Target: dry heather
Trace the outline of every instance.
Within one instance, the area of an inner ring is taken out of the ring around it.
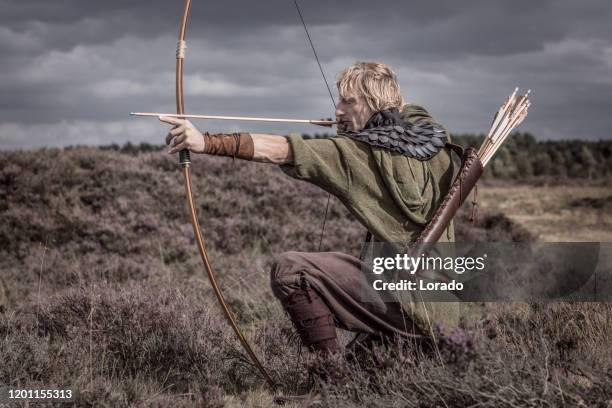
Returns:
[[[174,158],[155,152],[133,156],[90,148],[0,153],[0,304],[0,383],[19,387],[72,388],[77,394],[77,406],[271,406],[273,397],[247,358],[222,317],[200,265],[187,216],[180,175]],[[195,159],[194,180],[201,221],[213,264],[239,321],[266,366],[280,384],[279,393],[292,394],[315,389],[325,406],[492,406],[610,406],[612,402],[611,307],[606,304],[480,304],[481,317],[470,328],[471,338],[456,336],[441,346],[440,354],[424,354],[410,344],[390,350],[378,350],[372,359],[352,365],[346,361],[320,362],[300,349],[290,324],[268,288],[268,271],[274,255],[286,250],[316,251],[327,196],[316,188],[287,178],[275,167],[214,158]],[[474,227],[467,224],[464,212],[457,224],[459,238],[474,240],[533,240],[532,234],[499,213],[488,213],[484,209]],[[364,231],[337,201],[332,202],[322,248],[357,254]]]

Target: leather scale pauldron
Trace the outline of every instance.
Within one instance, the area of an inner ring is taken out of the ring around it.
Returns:
[[[408,157],[423,161],[431,159],[444,147],[447,137],[445,129],[441,125],[432,122],[412,123],[403,121],[397,108],[392,108],[374,114],[361,131],[337,131],[338,136],[345,136],[373,146],[385,148],[402,154]]]

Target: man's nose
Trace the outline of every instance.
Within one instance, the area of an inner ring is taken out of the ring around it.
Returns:
[[[335,112],[335,116],[337,117],[341,116],[345,114],[344,110],[338,105],[336,108]]]

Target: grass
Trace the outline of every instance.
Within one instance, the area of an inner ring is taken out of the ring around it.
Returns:
[[[271,406],[274,397],[245,355],[222,316],[200,264],[186,210],[181,179],[174,159],[156,151],[134,156],[90,148],[0,153],[0,373],[0,383],[16,387],[71,388],[77,393],[76,406]],[[441,359],[407,344],[391,350],[379,349],[372,358],[355,365],[343,360],[327,361],[314,358],[300,348],[292,327],[269,289],[268,272],[274,255],[287,250],[315,251],[318,241],[327,195],[310,185],[286,178],[276,167],[198,156],[194,164],[195,193],[206,243],[219,280],[246,335],[285,395],[316,390],[324,406],[457,407],[480,406],[610,406],[612,402],[612,350],[608,344],[612,331],[612,307],[604,303],[478,304],[478,317],[469,327],[470,338],[441,348]],[[467,224],[467,210],[456,219],[459,240],[535,240],[531,224],[520,220],[521,208],[534,186],[482,186],[478,192],[484,197],[476,226]],[[322,250],[337,250],[357,255],[364,230],[335,199],[329,213]],[[566,214],[601,214],[607,207],[592,209],[590,198],[597,201],[610,193],[576,189],[573,193],[560,190],[534,201],[544,218],[551,202],[560,221]],[[514,205],[502,208],[492,196],[512,197]],[[557,223],[558,235],[569,234],[565,223]]]

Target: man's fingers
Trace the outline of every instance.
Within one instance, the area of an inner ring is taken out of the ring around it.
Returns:
[[[166,137],[166,143],[167,145],[171,144],[176,135],[169,131]]]
[[[185,141],[187,137],[185,134],[181,134],[181,135],[174,137],[174,138],[171,143],[172,146],[175,146]]]
[[[173,154],[178,152],[182,150],[187,148],[185,142],[182,142],[177,145],[173,146],[168,152],[169,154]]]
[[[176,125],[183,125],[186,121],[185,119],[172,117],[166,116],[158,116],[158,119],[163,122]]]
[[[187,136],[183,133],[177,136],[175,136],[170,133],[169,133],[166,138],[166,144],[172,147],[185,140]]]
[[[186,131],[185,127],[181,126],[178,126],[174,128],[167,134],[166,139],[166,144],[169,145],[172,141],[173,138],[178,135],[182,134]]]
[[[184,125],[180,125],[170,131],[170,135],[171,134],[174,136],[180,135],[180,134],[185,132],[186,129]]]

